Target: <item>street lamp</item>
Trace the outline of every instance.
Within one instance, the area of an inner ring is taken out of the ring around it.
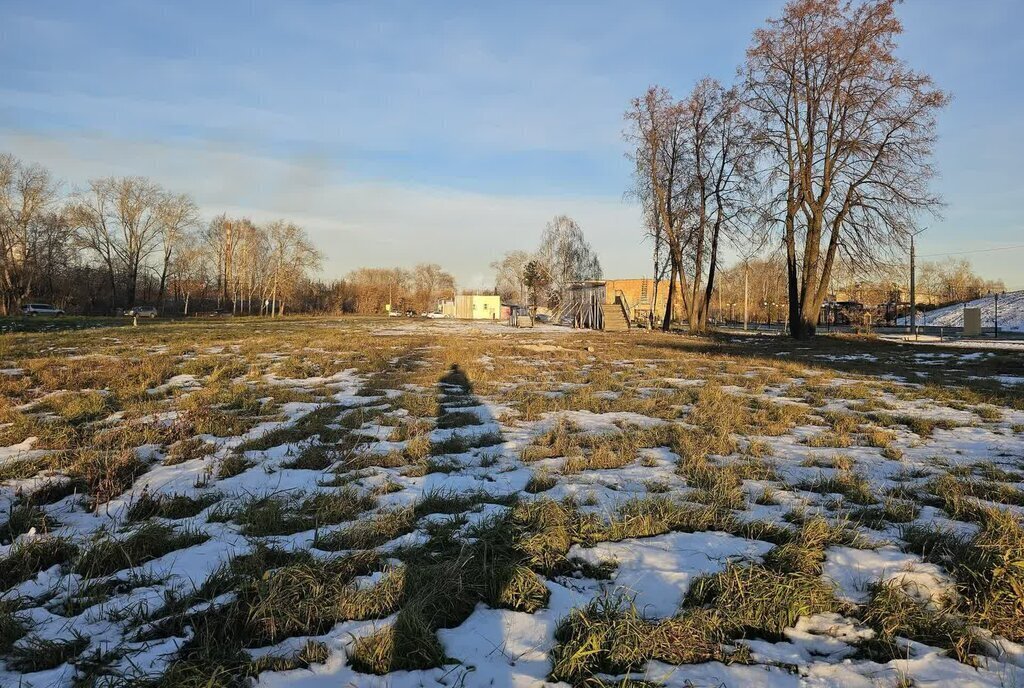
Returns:
[[[915,240],[916,236],[926,230],[927,226],[914,232],[910,232],[910,325],[910,329],[916,340],[918,336],[916,318],[916,268],[915,261],[916,257],[915,248]]]
[[[771,322],[771,313],[769,307],[769,303],[766,299],[763,303],[766,313],[766,323],[770,328]]]
[[[999,324],[998,315],[999,317],[998,306],[999,298],[1000,294],[1005,292],[991,292],[994,298],[994,338],[998,339],[999,331]]]

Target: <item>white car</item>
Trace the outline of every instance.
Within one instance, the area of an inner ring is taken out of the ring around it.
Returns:
[[[26,316],[46,315],[55,316],[61,316],[65,314],[65,311],[51,304],[34,303],[22,305],[21,310],[22,314]]]
[[[426,318],[437,319],[446,318],[450,316],[445,314],[436,312],[426,314]]]
[[[158,314],[157,309],[151,306],[138,306],[128,310],[125,314],[128,316],[141,317],[156,318]]]

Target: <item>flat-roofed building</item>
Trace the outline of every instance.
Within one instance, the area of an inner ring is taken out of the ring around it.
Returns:
[[[451,299],[446,299],[440,303],[440,312],[449,317],[471,320],[496,320],[501,319],[501,296],[492,294],[460,294]]]

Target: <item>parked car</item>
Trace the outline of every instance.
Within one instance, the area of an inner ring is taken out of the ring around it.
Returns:
[[[22,314],[28,316],[44,315],[57,316],[61,316],[65,314],[64,310],[50,304],[32,303],[34,304],[26,304],[21,307]]]
[[[426,316],[427,318],[436,319],[440,319],[450,317],[448,315],[438,312],[427,313]]]
[[[137,306],[126,311],[125,314],[131,317],[139,317],[156,318],[158,314],[157,309],[151,306]]]

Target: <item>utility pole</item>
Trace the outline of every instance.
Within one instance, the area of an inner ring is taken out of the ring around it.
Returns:
[[[915,250],[915,236],[928,228],[922,228],[916,232],[911,232],[910,239],[910,310],[910,325],[911,331],[917,340],[916,311],[916,266],[915,261],[916,257]]]
[[[723,319],[723,291],[721,281],[718,289],[719,303],[719,312],[718,314],[719,326],[721,326]]]
[[[743,330],[746,331],[748,327],[748,262],[745,258],[744,263],[744,292],[743,315]]]
[[[995,292],[994,295],[994,338],[998,339],[999,331],[999,314],[998,312],[999,292]]]

